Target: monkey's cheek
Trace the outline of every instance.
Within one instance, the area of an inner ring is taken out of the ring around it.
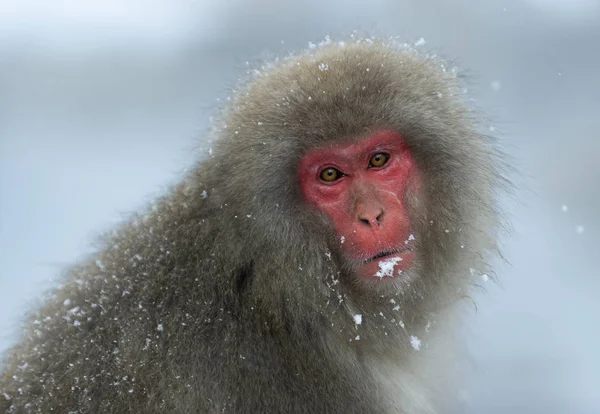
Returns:
[[[372,280],[382,280],[398,278],[403,276],[403,273],[411,268],[415,259],[415,251],[406,251],[396,254],[386,256],[358,266],[357,271],[357,275],[364,278]]]

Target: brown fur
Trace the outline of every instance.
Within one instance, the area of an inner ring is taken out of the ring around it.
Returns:
[[[97,254],[70,269],[62,287],[56,289],[44,306],[33,314],[21,342],[6,356],[0,381],[0,411],[14,413],[95,413],[306,412],[379,412],[434,413],[450,403],[433,378],[442,374],[425,349],[433,335],[454,325],[439,320],[458,299],[467,296],[474,278],[472,268],[485,273],[498,230],[497,193],[501,181],[500,160],[492,142],[484,136],[463,101],[456,76],[438,60],[405,47],[355,39],[343,45],[327,44],[268,67],[241,91],[219,121],[226,126],[215,132],[213,150],[180,185],[107,237]],[[302,154],[316,147],[361,138],[381,128],[400,132],[408,142],[424,179],[424,199],[411,201],[419,260],[408,281],[388,290],[358,280],[346,272],[328,222],[302,203],[296,169]],[[411,347],[411,336],[423,340],[420,352]],[[362,324],[356,325],[353,315],[362,314]]]

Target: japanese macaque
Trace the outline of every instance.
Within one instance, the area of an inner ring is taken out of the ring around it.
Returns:
[[[502,157],[495,143],[486,136],[468,106],[456,74],[435,57],[424,55],[410,47],[378,41],[351,39],[344,43],[329,42],[266,67],[238,92],[213,131],[211,151],[173,189],[106,237],[97,253],[69,269],[63,281],[41,308],[32,312],[20,342],[5,355],[0,378],[0,411],[12,413],[266,413],[441,413],[452,408],[460,378],[449,370],[457,354],[450,338],[458,331],[457,308],[497,253],[496,242],[501,227],[498,200],[503,184]]]

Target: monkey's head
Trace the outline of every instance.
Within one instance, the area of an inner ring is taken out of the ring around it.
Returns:
[[[489,254],[494,251],[498,227],[497,192],[501,181],[499,158],[492,142],[481,132],[466,103],[455,73],[434,57],[426,57],[409,48],[374,42],[359,42],[327,45],[267,69],[255,78],[224,115],[222,134],[228,136],[217,149],[215,174],[229,178],[214,188],[223,195],[219,203],[236,200],[230,214],[249,218],[239,224],[239,232],[248,235],[244,254],[259,258],[253,260],[256,282],[298,313],[327,313],[326,323],[334,323],[326,310],[335,307],[338,317],[351,321],[354,314],[368,315],[379,322],[363,322],[387,332],[390,321],[406,330],[422,325],[446,305],[465,295],[477,272],[486,273]]]

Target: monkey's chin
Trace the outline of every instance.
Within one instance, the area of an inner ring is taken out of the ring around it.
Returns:
[[[403,276],[403,272],[411,268],[415,257],[415,251],[407,250],[399,253],[392,254],[369,261],[358,266],[356,271],[359,276],[370,280],[379,280],[384,281],[387,279],[394,279]]]

